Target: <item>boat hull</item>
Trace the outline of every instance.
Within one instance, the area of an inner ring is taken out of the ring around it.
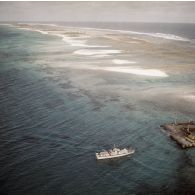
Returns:
[[[101,156],[97,154],[99,153],[96,153],[96,159],[99,160],[110,159],[117,158],[121,157],[128,156],[134,153],[134,151],[130,151],[132,152],[129,152],[125,154],[121,154],[106,156]]]

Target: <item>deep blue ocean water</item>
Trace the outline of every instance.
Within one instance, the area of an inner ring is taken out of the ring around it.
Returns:
[[[100,195],[155,194],[195,194],[195,153],[193,149],[183,150],[160,130],[160,125],[173,119],[174,113],[178,111],[180,119],[194,119],[195,112],[192,108],[189,112],[181,109],[177,110],[177,105],[170,109],[164,109],[153,102],[147,101],[147,96],[145,102],[139,102],[137,98],[132,95],[131,104],[125,104],[123,95],[116,97],[100,95],[96,97],[85,89],[76,87],[70,78],[76,74],[68,69],[48,68],[48,65],[62,63],[70,58],[73,63],[79,59],[70,57],[68,46],[57,37],[53,37],[35,32],[21,30],[0,25],[0,160],[0,194],[43,194],[88,195],[95,194]],[[119,83],[131,91],[148,87],[170,86],[185,85],[193,88],[194,84],[193,72],[186,78],[182,76],[170,78],[166,82],[146,79],[142,81],[136,77],[131,81],[123,81],[121,76],[108,78],[108,74],[101,77],[106,77],[104,85],[109,86],[113,83]],[[115,160],[100,162],[95,161],[95,152],[104,149],[110,149],[115,144],[120,147],[133,146],[136,151],[131,157]],[[190,31],[188,38],[194,37]],[[81,71],[77,75],[85,74]],[[170,28],[170,33],[175,30]],[[167,103],[162,100],[162,105]],[[182,35],[181,31],[178,35]]]

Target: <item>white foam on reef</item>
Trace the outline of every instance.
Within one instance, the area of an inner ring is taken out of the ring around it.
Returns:
[[[84,38],[89,38],[89,36],[85,36],[73,37],[60,34],[51,34],[62,38],[63,41],[72,46],[81,47],[88,47],[92,48],[99,47],[109,47],[111,46],[96,45],[92,45],[86,44],[87,40],[85,39],[83,41],[83,37]]]
[[[42,23],[24,23],[26,22],[22,23],[24,22],[21,23],[21,22],[17,24],[22,24],[23,26],[23,24],[35,26],[33,25],[38,25],[42,26],[40,25],[45,26],[51,26],[58,27],[58,25],[54,24],[50,24],[44,23],[46,24]]]
[[[161,38],[170,40],[181,41],[190,41],[189,39],[185,38],[175,35],[171,34],[157,33],[146,33],[142,32],[130,31],[126,31],[118,30],[122,33],[128,34],[127,33],[140,35],[144,35],[151,36],[157,38]]]
[[[166,39],[170,40],[181,41],[190,41],[189,39],[185,38],[175,35],[171,34],[157,33],[147,33],[132,31],[121,31],[119,32],[126,33],[134,34],[143,35],[151,36],[153,37]]]
[[[77,39],[70,37],[60,34],[51,34],[62,38],[62,40],[72,46],[84,47],[88,45],[86,45],[86,40],[78,40],[78,37]]]
[[[24,30],[32,31],[41,33],[42,34],[48,34],[48,32],[46,31],[44,31],[36,29],[24,27],[19,27],[19,29]]]
[[[36,32],[40,32],[42,34],[48,34],[48,32],[40,30],[33,30]]]
[[[157,77],[168,77],[168,75],[164,72],[160,70],[154,69],[146,69],[138,68],[134,67],[136,68],[126,67],[91,67],[88,69],[97,70],[101,70],[115,72],[130,74],[140,75],[144,76]]]
[[[103,31],[116,32],[126,34],[131,34],[144,35],[151,36],[153,37],[166,39],[178,41],[190,41],[189,39],[179,36],[172,34],[156,33],[150,33],[138,32],[134,31],[120,30],[107,29],[91,28],[79,27],[79,29],[94,30],[99,31]],[[71,26],[67,27],[68,28],[77,28],[78,30],[78,27],[69,27]]]
[[[16,27],[22,30],[35,31],[33,29],[24,27]]]
[[[84,55],[88,56],[99,55],[116,54],[121,53],[121,50],[108,50],[94,49],[81,49],[83,50],[78,50],[73,53],[75,54]]]
[[[167,39],[175,40],[180,41],[190,41],[188,39],[178,36],[171,34],[156,33],[150,33],[152,34],[148,33],[148,35],[150,35],[156,37]]]
[[[109,47],[111,46],[96,45],[92,45],[86,44],[87,40],[83,40],[83,38],[89,38],[89,36],[85,36],[73,37],[60,34],[53,33],[51,32],[45,31],[38,29],[23,27],[19,27],[20,29],[25,30],[33,31],[38,32],[42,34],[48,34],[56,36],[61,37],[63,41],[72,46],[79,47],[84,47],[93,48],[100,47],[98,48],[102,47],[100,48]],[[48,25],[50,24],[39,24],[35,23],[33,24],[27,23],[22,23],[22,24],[39,25]],[[51,26],[55,26],[57,25],[51,24],[50,25]]]
[[[116,64],[134,64],[138,62],[126,60],[117,59],[113,59],[112,62]]]
[[[13,27],[13,25],[11,24],[4,23],[0,23],[0,25],[9,26]]]
[[[190,41],[189,39],[179,36],[173,34],[157,33],[148,33],[132,31],[122,30],[105,29],[94,28],[80,27],[64,26],[62,26],[54,24],[50,24],[36,23],[17,23],[19,24],[36,25],[41,25],[50,26],[59,27],[75,29],[83,29],[102,31],[117,32],[126,34],[130,34],[145,35],[154,37],[158,38],[169,39],[167,40],[183,41]]]

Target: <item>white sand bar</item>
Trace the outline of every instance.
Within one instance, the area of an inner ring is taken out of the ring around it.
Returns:
[[[139,68],[123,67],[92,67],[94,68],[89,68],[95,70],[100,70],[116,72],[130,74],[140,75],[154,77],[168,77],[168,75],[164,72],[160,70],[154,69],[145,69]]]
[[[117,59],[113,59],[112,62],[116,64],[134,64],[138,62],[126,60]]]
[[[102,54],[104,55],[111,54],[115,54],[123,52],[120,50],[108,50],[94,49],[81,49],[83,50],[78,50],[73,53],[76,54],[89,56]]]

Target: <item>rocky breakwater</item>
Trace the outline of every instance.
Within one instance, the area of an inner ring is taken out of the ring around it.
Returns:
[[[195,146],[195,123],[192,121],[188,121],[190,122],[185,122],[169,123],[162,125],[161,126],[169,136],[179,144],[182,148],[186,148],[193,147]]]

